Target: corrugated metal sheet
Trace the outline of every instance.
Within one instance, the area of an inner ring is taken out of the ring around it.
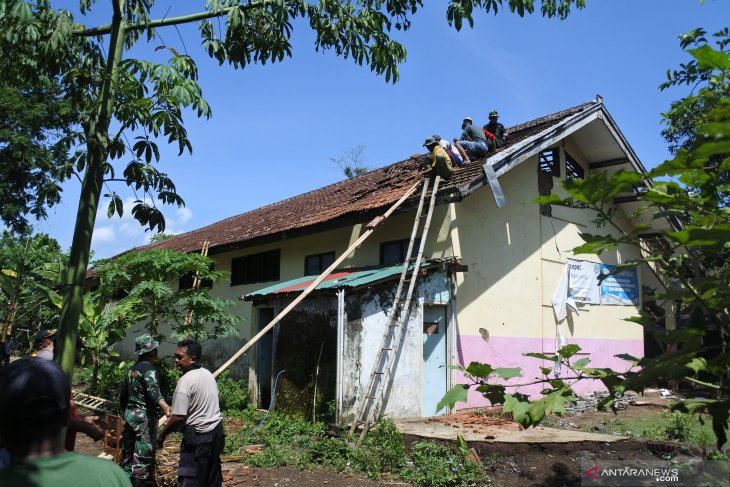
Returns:
[[[403,267],[402,263],[391,266],[372,268],[335,271],[316,287],[315,291],[330,289],[348,288],[353,289],[381,282],[399,278]],[[283,295],[300,292],[307,288],[319,276],[315,275],[302,277],[277,284],[244,295],[244,300],[250,300],[277,295]],[[426,259],[421,264],[421,270],[431,269],[452,261],[451,257],[443,259]]]

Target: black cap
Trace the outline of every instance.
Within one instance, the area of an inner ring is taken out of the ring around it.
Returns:
[[[35,342],[39,342],[44,339],[52,339],[56,336],[56,332],[51,330],[44,329],[35,334]]]
[[[35,357],[27,357],[12,362],[0,372],[0,421],[10,421],[14,419],[29,418],[55,412],[61,413],[69,409],[70,393],[70,382],[61,368],[56,362]]]

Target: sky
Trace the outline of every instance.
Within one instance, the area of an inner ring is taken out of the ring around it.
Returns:
[[[153,51],[162,44],[193,56],[198,64],[203,95],[214,111],[211,120],[197,119],[193,113],[185,113],[185,124],[193,146],[193,154],[178,157],[175,148],[162,148],[161,170],[169,174],[186,203],[185,207],[164,206],[168,233],[183,233],[344,179],[343,171],[331,160],[362,144],[367,167],[381,167],[423,152],[422,141],[433,133],[449,138],[459,136],[461,120],[470,115],[478,125],[486,124],[489,110],[499,109],[501,123],[508,127],[592,100],[598,94],[644,165],[649,169],[670,157],[660,133],[661,115],[672,101],[687,95],[687,88],[658,91],[667,71],[690,59],[679,47],[677,35],[701,26],[711,34],[729,24],[730,0],[588,0],[585,10],[574,10],[565,21],[543,18],[539,13],[523,18],[503,11],[496,15],[477,12],[474,28],[450,29],[446,20],[446,2],[431,1],[413,17],[410,31],[394,35],[407,49],[407,60],[400,68],[400,80],[394,85],[350,60],[314,50],[313,36],[304,22],[294,23],[293,56],[278,64],[252,65],[240,70],[218,65],[201,48],[195,27],[159,30],[161,37],[149,44],[140,42],[128,56],[161,61],[166,50]],[[122,218],[106,218],[106,201],[102,201],[92,243],[94,258],[105,258],[147,242],[150,235],[129,215],[130,205]],[[71,244],[80,184],[75,180],[65,183],[62,203],[50,209],[48,219],[37,223],[35,229],[55,237],[65,250]],[[76,16],[76,21],[90,26],[109,23],[108,1],[99,0],[88,18]],[[155,11],[172,16],[194,12],[178,6],[205,3],[158,0]],[[78,3],[68,0],[51,2],[54,6],[73,10]],[[112,186],[130,204],[133,198],[124,186]]]

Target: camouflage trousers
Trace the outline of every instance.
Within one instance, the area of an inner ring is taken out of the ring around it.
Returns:
[[[124,427],[122,441],[122,452],[121,467],[134,479],[152,479],[152,467],[155,459],[156,443],[157,417],[148,417],[146,409],[125,409],[124,416]]]

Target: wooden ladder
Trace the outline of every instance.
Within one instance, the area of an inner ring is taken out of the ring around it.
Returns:
[[[210,244],[208,240],[205,240],[202,245],[200,256],[208,257],[209,244]],[[200,287],[201,281],[199,274],[197,271],[193,279],[192,288],[194,290]],[[189,326],[193,320],[193,312],[191,309],[187,314],[184,322],[185,326]]]
[[[424,203],[429,193],[429,179],[424,181],[405,260],[392,306],[390,311],[381,343],[368,383],[360,399],[350,430],[352,436],[361,424],[362,428],[357,444],[358,448],[369,430],[381,417],[383,399],[391,380],[392,363],[400,345],[410,311],[412,298],[420,268],[425,243],[436,199],[440,179],[437,175],[434,180],[427,212],[421,233],[418,252],[415,258],[411,258],[413,248],[422,222]],[[406,282],[409,286],[404,290]]]

